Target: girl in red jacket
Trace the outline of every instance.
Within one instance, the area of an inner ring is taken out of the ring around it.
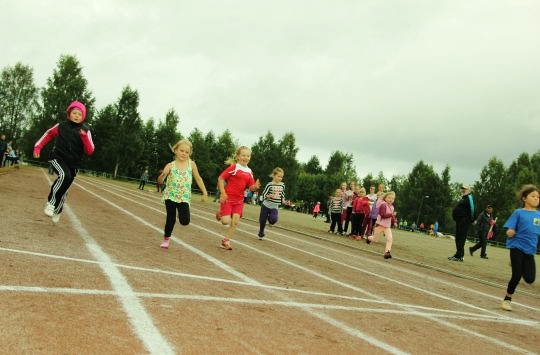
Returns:
[[[368,225],[365,223],[369,217],[370,209],[369,204],[370,202],[368,197],[367,197],[365,188],[361,187],[357,187],[356,192],[356,196],[353,200],[351,220],[352,228],[350,237],[354,239],[361,240],[363,236],[365,229],[362,228]]]

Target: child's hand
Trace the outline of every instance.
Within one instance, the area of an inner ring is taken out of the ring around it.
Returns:
[[[220,193],[220,202],[223,203],[226,201],[227,201],[228,197],[226,193],[225,192],[221,192],[223,193]]]
[[[208,195],[207,194],[203,194],[201,198],[201,202],[206,202],[208,198]]]
[[[85,131],[82,127],[79,132],[80,136],[85,136],[87,135],[87,131]]]
[[[258,178],[255,182],[255,184],[251,187],[255,190],[258,190],[260,187],[260,181]]]
[[[36,158],[36,159],[40,157],[40,150],[37,148],[35,148],[33,152],[33,157]]]

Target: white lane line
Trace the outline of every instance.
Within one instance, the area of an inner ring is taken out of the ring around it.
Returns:
[[[257,248],[252,247],[249,245],[241,242],[236,239],[236,243],[254,251],[263,254],[309,273],[310,273],[326,280],[368,295],[372,295],[372,293],[352,285],[348,284],[342,282],[289,261],[272,254],[266,253]],[[431,317],[424,317],[447,327],[472,334],[487,341],[514,351],[527,353],[527,350],[517,347],[513,345],[471,330],[449,322]],[[139,204],[148,208],[146,205],[122,195],[109,191],[108,192],[121,198]],[[458,304],[465,305],[488,313],[497,314],[497,313],[459,301]],[[327,315],[318,312],[314,315],[327,322],[333,324],[327,317]],[[191,225],[214,235],[218,234],[201,226],[191,223]],[[351,328],[344,324],[348,328],[343,330],[356,337],[356,330]],[[337,261],[319,256],[315,254],[309,254],[326,260],[338,263]],[[286,247],[296,249],[306,254],[305,250],[294,248],[282,243],[280,244]],[[388,280],[396,283],[399,281],[384,277]],[[445,296],[435,293],[431,294],[444,298]],[[376,297],[391,302],[380,295]],[[409,285],[401,283],[403,286],[410,287]],[[447,298],[448,301],[455,301],[451,298]],[[414,289],[418,291],[423,290],[419,288]],[[374,274],[372,275],[380,277],[379,275]],[[404,309],[410,309],[406,307]]]
[[[174,349],[155,326],[152,319],[148,314],[131,287],[125,278],[109,257],[96,242],[84,227],[68,205],[64,204],[63,212],[66,213],[74,228],[83,239],[86,247],[95,259],[99,262],[99,266],[108,278],[128,317],[130,323],[138,337],[143,343],[148,351],[152,354],[175,354]],[[50,181],[49,177],[45,176]]]
[[[450,298],[440,294],[410,285],[388,277],[351,266],[351,265],[342,263],[333,259],[326,258],[317,254],[309,253],[309,254],[318,258],[322,258],[328,261],[339,264],[348,268],[352,268],[375,277],[384,279],[387,281],[398,283],[405,287],[414,289],[419,292],[426,292],[431,295],[437,297],[443,297],[444,300],[457,303],[464,306],[492,314],[498,314],[498,313],[487,309],[466,303],[461,302],[453,298]],[[402,269],[387,263],[382,263],[377,261],[369,260],[370,263],[375,263],[383,267],[410,274],[414,276],[421,277],[448,286],[456,288],[461,286],[451,282],[430,276],[422,275],[412,270]],[[148,196],[138,194],[129,189],[111,183],[107,183],[108,186],[118,191],[123,191],[124,195],[114,194],[135,203],[145,206],[159,213],[164,214],[162,210],[155,209],[139,202],[125,197],[126,192],[135,197],[140,198],[157,203],[156,201]],[[302,240],[276,231],[271,232],[280,236],[307,244],[313,247],[320,247],[320,245],[303,239]],[[467,292],[473,293],[481,296],[485,298],[490,298],[499,302],[501,298],[496,296],[472,289],[466,289]],[[533,311],[540,312],[539,308],[520,303],[516,301],[514,304]],[[355,254],[347,253],[341,250],[329,249],[330,250],[352,258],[362,258]],[[288,248],[294,248],[287,244],[282,243],[267,237],[267,241],[276,243]],[[194,208],[191,210],[209,215],[211,215],[207,212]],[[307,248],[303,249],[295,248],[298,251],[305,253],[307,249],[312,250],[314,248]],[[84,181],[101,189],[101,186],[86,180]],[[252,234],[240,227],[239,227],[237,231]],[[213,221],[213,216],[210,218],[199,216],[197,217],[208,220]],[[237,240],[234,240],[236,244],[245,245]],[[246,226],[251,227],[248,223]]]
[[[349,334],[375,346],[394,354],[408,354],[399,349],[377,339],[369,335],[351,327],[344,323],[334,319],[325,314],[306,307],[301,307],[307,313],[320,319]],[[177,238],[171,236],[171,239],[185,248],[200,256],[233,275],[246,282],[256,285],[262,285],[257,281],[252,279],[228,265]],[[92,195],[119,210],[149,228],[162,232],[162,230],[149,223],[140,217],[128,211],[105,198],[77,183],[77,186]],[[109,193],[116,195],[124,199],[125,197],[109,191]],[[214,234],[219,236],[219,234],[212,232]]]
[[[300,302],[292,301],[284,301],[253,299],[225,297],[188,294],[183,295],[177,294],[169,294],[145,292],[134,292],[140,298],[156,298],[172,300],[181,300],[205,302],[230,303],[236,303],[256,305],[283,306],[281,307],[299,308],[306,307],[325,310],[348,311],[364,313],[390,314],[408,316],[430,316],[451,319],[465,320],[519,325],[535,327],[540,326],[540,321],[515,320],[511,320],[501,317],[484,316],[473,314],[468,315],[464,312],[449,312],[449,314],[441,314],[438,309],[432,309],[435,313],[416,311],[413,312],[404,310],[374,308],[364,307]],[[46,287],[34,286],[4,285],[0,285],[0,292],[37,293],[49,293],[66,294],[89,295],[117,296],[116,292],[106,290]]]
[[[408,304],[403,304],[392,301],[383,301],[371,298],[363,298],[359,297],[305,290],[286,287],[268,285],[262,284],[256,285],[241,281],[191,274],[159,269],[147,268],[129,265],[115,263],[114,265],[119,268],[155,273],[207,281],[234,284],[241,286],[251,287],[279,291],[293,293],[298,293],[313,296],[318,296],[369,303],[392,306],[393,307],[401,306],[416,309],[443,312],[441,313],[459,314],[469,316],[477,316],[483,318],[492,316],[478,315],[475,313],[448,310],[437,308]],[[84,259],[67,257],[15,249],[4,248],[0,247],[0,251],[23,254],[34,256],[93,264],[99,264],[99,261]]]
[[[473,334],[477,337],[514,351],[527,353],[529,351],[516,346],[468,329],[453,323],[427,316],[426,318],[445,326],[463,332]],[[256,252],[261,253],[307,272],[318,276],[329,281],[349,288],[365,294],[372,294],[372,293],[352,285],[346,284],[322,274],[271,254],[263,252],[259,249],[235,240],[236,243],[241,245]],[[107,192],[132,202],[145,206],[144,204],[121,195],[110,191]],[[316,316],[323,320],[332,324],[325,314],[319,313],[317,312]],[[216,233],[191,222],[191,225],[212,234],[218,234]],[[356,337],[355,329],[350,328],[346,325],[343,325],[348,328],[343,330]],[[476,308],[485,312],[495,313],[479,307],[474,306],[471,308]],[[390,301],[381,296],[377,296],[378,298],[390,302]],[[396,283],[397,281],[389,278],[385,278]],[[321,258],[322,257],[313,253],[313,256]],[[434,295],[439,295],[440,298],[444,295],[434,293]],[[291,248],[291,247],[285,244],[282,244],[283,246]],[[305,250],[297,249],[305,254]],[[338,262],[327,258],[323,258],[334,262]],[[471,305],[462,302],[463,304],[471,307]],[[419,287],[417,290],[421,290]],[[452,301],[451,297],[449,300]],[[404,285],[408,287],[405,283]]]

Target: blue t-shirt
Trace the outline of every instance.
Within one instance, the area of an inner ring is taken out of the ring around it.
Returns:
[[[507,238],[506,247],[510,249],[513,248],[517,248],[526,254],[533,255],[536,253],[539,234],[540,236],[540,212],[536,210],[515,209],[504,225],[505,230],[509,228],[515,230],[515,234],[512,238]]]

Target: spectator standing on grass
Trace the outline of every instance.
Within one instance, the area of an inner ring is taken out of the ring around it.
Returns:
[[[166,165],[156,180],[161,184],[166,184],[163,192],[162,199],[166,209],[166,220],[164,230],[164,238],[160,247],[168,250],[170,242],[170,237],[175,225],[177,216],[180,224],[184,226],[190,224],[190,208],[193,177],[202,193],[201,201],[205,202],[208,196],[206,188],[198,170],[196,163],[190,159],[192,152],[192,143],[186,139],[182,139],[175,144],[172,148],[175,155],[175,160]]]
[[[19,160],[16,149],[10,148],[5,158],[4,165],[5,166],[13,166],[14,164],[18,164]]]
[[[367,226],[367,220],[369,217],[369,200],[366,194],[365,188],[361,187],[357,187],[356,195],[353,201],[351,221],[351,238],[359,240],[363,238],[365,230]]]
[[[392,258],[391,254],[392,242],[393,244],[392,226],[397,225],[397,220],[393,205],[396,196],[394,191],[390,191],[383,194],[382,201],[378,209],[378,215],[373,235],[366,238],[366,243],[369,244],[373,241],[377,242],[379,235],[385,235],[386,241],[384,256],[384,259],[388,259]]]
[[[318,216],[320,212],[320,203],[318,200],[313,208],[313,219],[317,219]]]
[[[343,204],[343,200],[342,196],[343,192],[341,188],[340,189],[336,189],[334,197],[330,201],[329,207],[331,218],[331,223],[330,228],[328,232],[331,233],[335,233],[336,227],[337,225],[337,233],[341,235],[343,234],[342,220]]]
[[[278,219],[278,209],[285,199],[285,186],[282,180],[284,176],[284,172],[282,168],[276,167],[271,173],[272,180],[267,183],[261,195],[263,199],[261,206],[259,218],[259,227],[258,238],[262,241],[265,235],[264,231],[267,221],[271,226],[277,223]]]
[[[376,224],[377,219],[378,215],[378,210],[383,201],[382,199],[384,194],[384,192],[378,191],[376,194],[377,197],[376,200],[372,206],[370,212],[368,224],[366,234],[368,236],[373,234],[373,230]]]
[[[51,158],[50,162],[58,176],[51,186],[50,190],[44,210],[45,214],[52,218],[53,223],[58,223],[67,195],[67,193],[77,174],[81,159],[85,154],[89,156],[94,152],[94,145],[90,130],[84,123],[86,116],[86,109],[85,105],[77,101],[72,101],[66,109],[67,117],[67,121],[56,124],[45,132],[43,136],[34,145],[33,157],[37,159],[40,155],[41,150],[51,139],[56,138],[55,145],[51,153]]]
[[[254,180],[252,171],[248,166],[251,156],[251,149],[245,146],[241,146],[236,150],[235,156],[225,161],[229,166],[218,176],[218,183],[220,194],[220,209],[216,215],[216,219],[224,225],[229,225],[221,244],[224,249],[228,250],[232,250],[230,240],[234,234],[239,224],[240,218],[242,216],[244,204],[244,191],[247,189],[254,191],[258,190],[260,186],[259,180]]]
[[[329,194],[327,199],[326,206],[325,216],[326,218],[325,223],[331,223],[331,215],[330,210],[332,202],[333,196],[332,194]]]
[[[481,249],[481,253],[480,257],[484,259],[488,259],[486,252],[488,234],[493,228],[495,221],[492,217],[492,205],[487,205],[484,211],[481,213],[479,215],[475,222],[474,222],[477,230],[477,234],[479,241],[473,246],[469,248],[470,255],[473,256],[473,254],[476,250]]]
[[[147,182],[149,177],[148,173],[148,169],[145,169],[142,174],[140,178],[139,186],[138,189],[143,190],[144,190],[145,185]]]
[[[461,187],[462,197],[452,211],[452,217],[456,224],[455,241],[456,251],[453,256],[448,257],[448,260],[462,262],[464,257],[464,247],[468,231],[470,226],[475,219],[475,206],[473,197],[469,185],[462,185]]]
[[[0,134],[0,167],[2,167],[4,158],[7,153],[7,145],[6,138],[5,134]]]
[[[510,251],[510,258],[512,271],[512,275],[508,284],[505,297],[501,304],[501,308],[508,311],[512,311],[511,300],[516,288],[522,277],[526,283],[531,284],[535,281],[536,269],[534,255],[537,251],[538,241],[540,234],[540,212],[537,210],[540,202],[540,190],[534,185],[524,185],[518,195],[523,208],[515,209],[504,225],[507,237],[506,246]]]
[[[6,145],[6,149],[3,155],[3,162],[1,166],[3,167],[8,166],[8,162],[10,162],[10,155],[11,155],[13,151],[12,140],[8,141]]]
[[[343,211],[344,215],[342,216],[343,228],[343,233],[347,235],[348,228],[351,221],[352,213],[352,204],[354,197],[355,193],[356,183],[351,181],[346,187],[344,197],[344,204]]]

